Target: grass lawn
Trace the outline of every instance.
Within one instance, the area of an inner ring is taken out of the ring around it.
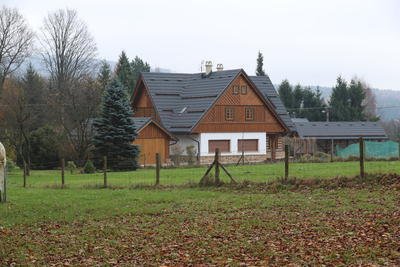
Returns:
[[[398,189],[385,186],[328,190],[321,189],[294,191],[281,190],[276,193],[265,193],[227,189],[178,188],[162,189],[98,189],[84,186],[96,182],[101,183],[101,175],[67,175],[68,188],[60,189],[47,186],[57,182],[56,171],[36,171],[29,179],[29,187],[22,189],[20,172],[11,173],[8,191],[9,202],[0,206],[0,265],[140,265],[180,265],[207,264],[236,266],[241,264],[252,265],[325,265],[400,265],[400,193]],[[281,164],[240,167],[242,172],[254,173],[254,181],[263,181],[264,170],[280,170]],[[183,173],[202,173],[204,168],[197,169],[163,170],[171,175],[170,182],[177,184],[188,182]],[[128,185],[134,178],[132,173],[109,173],[110,184]],[[331,164],[310,165],[321,178],[328,177]],[[351,175],[356,174],[356,163],[335,163],[337,167]],[[382,162],[393,170],[397,170],[399,162]],[[299,177],[307,177],[308,170],[296,168]],[[148,172],[149,180],[154,170],[140,170],[144,174]],[[372,165],[377,170],[384,167],[377,162]],[[271,178],[282,175],[271,172]]]

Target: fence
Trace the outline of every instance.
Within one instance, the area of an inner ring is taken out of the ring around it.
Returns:
[[[290,154],[292,150],[289,144],[285,145],[285,158],[274,162],[251,163],[246,160],[235,161],[231,164],[222,164],[219,152],[215,155],[214,161],[209,165],[189,166],[171,167],[162,165],[159,154],[156,156],[157,164],[153,167],[140,168],[134,171],[111,172],[108,168],[110,162],[105,156],[102,160],[101,165],[93,173],[83,174],[80,169],[71,168],[71,163],[62,159],[58,164],[59,168],[55,170],[31,170],[29,174],[26,167],[19,171],[10,171],[8,176],[10,186],[27,187],[66,188],[129,188],[160,186],[198,186],[201,180],[206,176],[221,183],[241,182],[245,181],[260,182],[267,182],[279,178],[295,178],[302,179],[319,178],[323,179],[339,176],[359,176],[363,177],[367,174],[382,173],[400,173],[400,158],[389,160],[371,160],[365,157],[365,142],[361,138],[358,144],[359,156],[346,159],[335,158],[332,162],[330,156],[320,157],[317,153],[307,158],[297,158]]]

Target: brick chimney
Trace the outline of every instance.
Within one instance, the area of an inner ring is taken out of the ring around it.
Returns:
[[[222,71],[223,69],[223,64],[217,64],[217,68],[216,66],[217,71]]]

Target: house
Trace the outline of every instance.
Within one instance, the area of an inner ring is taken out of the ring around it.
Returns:
[[[351,144],[358,142],[360,137],[362,137],[366,140],[371,140],[380,141],[387,140],[388,138],[382,126],[377,122],[364,122],[360,121],[350,122],[311,122],[305,119],[292,119],[295,126],[295,139],[303,140],[299,142],[294,141],[294,154],[312,154],[317,151],[321,151],[327,153],[334,153],[334,146],[345,147]]]
[[[212,63],[207,61],[205,73],[161,73],[147,72],[140,75],[131,99],[132,106],[136,117],[148,118],[170,133],[177,140],[169,143],[169,154],[175,153],[180,147],[182,151],[189,146],[195,146],[200,164],[210,163],[213,159],[216,147],[220,149],[222,162],[236,162],[244,154],[247,161],[253,162],[278,159],[284,157],[283,144],[283,137],[293,130],[294,126],[290,118],[268,76],[248,76],[243,69],[223,70],[221,63],[217,67],[217,71],[212,71]],[[161,146],[150,151],[163,151]],[[143,151],[147,151],[147,147],[143,144]],[[153,141],[152,145],[157,146]]]
[[[167,159],[169,159],[169,145],[172,141],[176,141],[175,137],[170,134],[163,126],[149,117],[134,117],[133,120],[135,127],[136,125],[137,136],[134,142],[134,144],[138,145],[140,151],[139,164],[145,166],[149,164],[153,166],[156,162],[155,154],[159,153],[162,162],[166,162]]]

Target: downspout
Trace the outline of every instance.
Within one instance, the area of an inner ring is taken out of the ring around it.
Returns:
[[[197,149],[198,147],[197,152],[197,164],[200,165],[200,141],[197,140],[193,138],[189,135],[188,134],[189,139],[190,139],[196,142],[197,144]]]

